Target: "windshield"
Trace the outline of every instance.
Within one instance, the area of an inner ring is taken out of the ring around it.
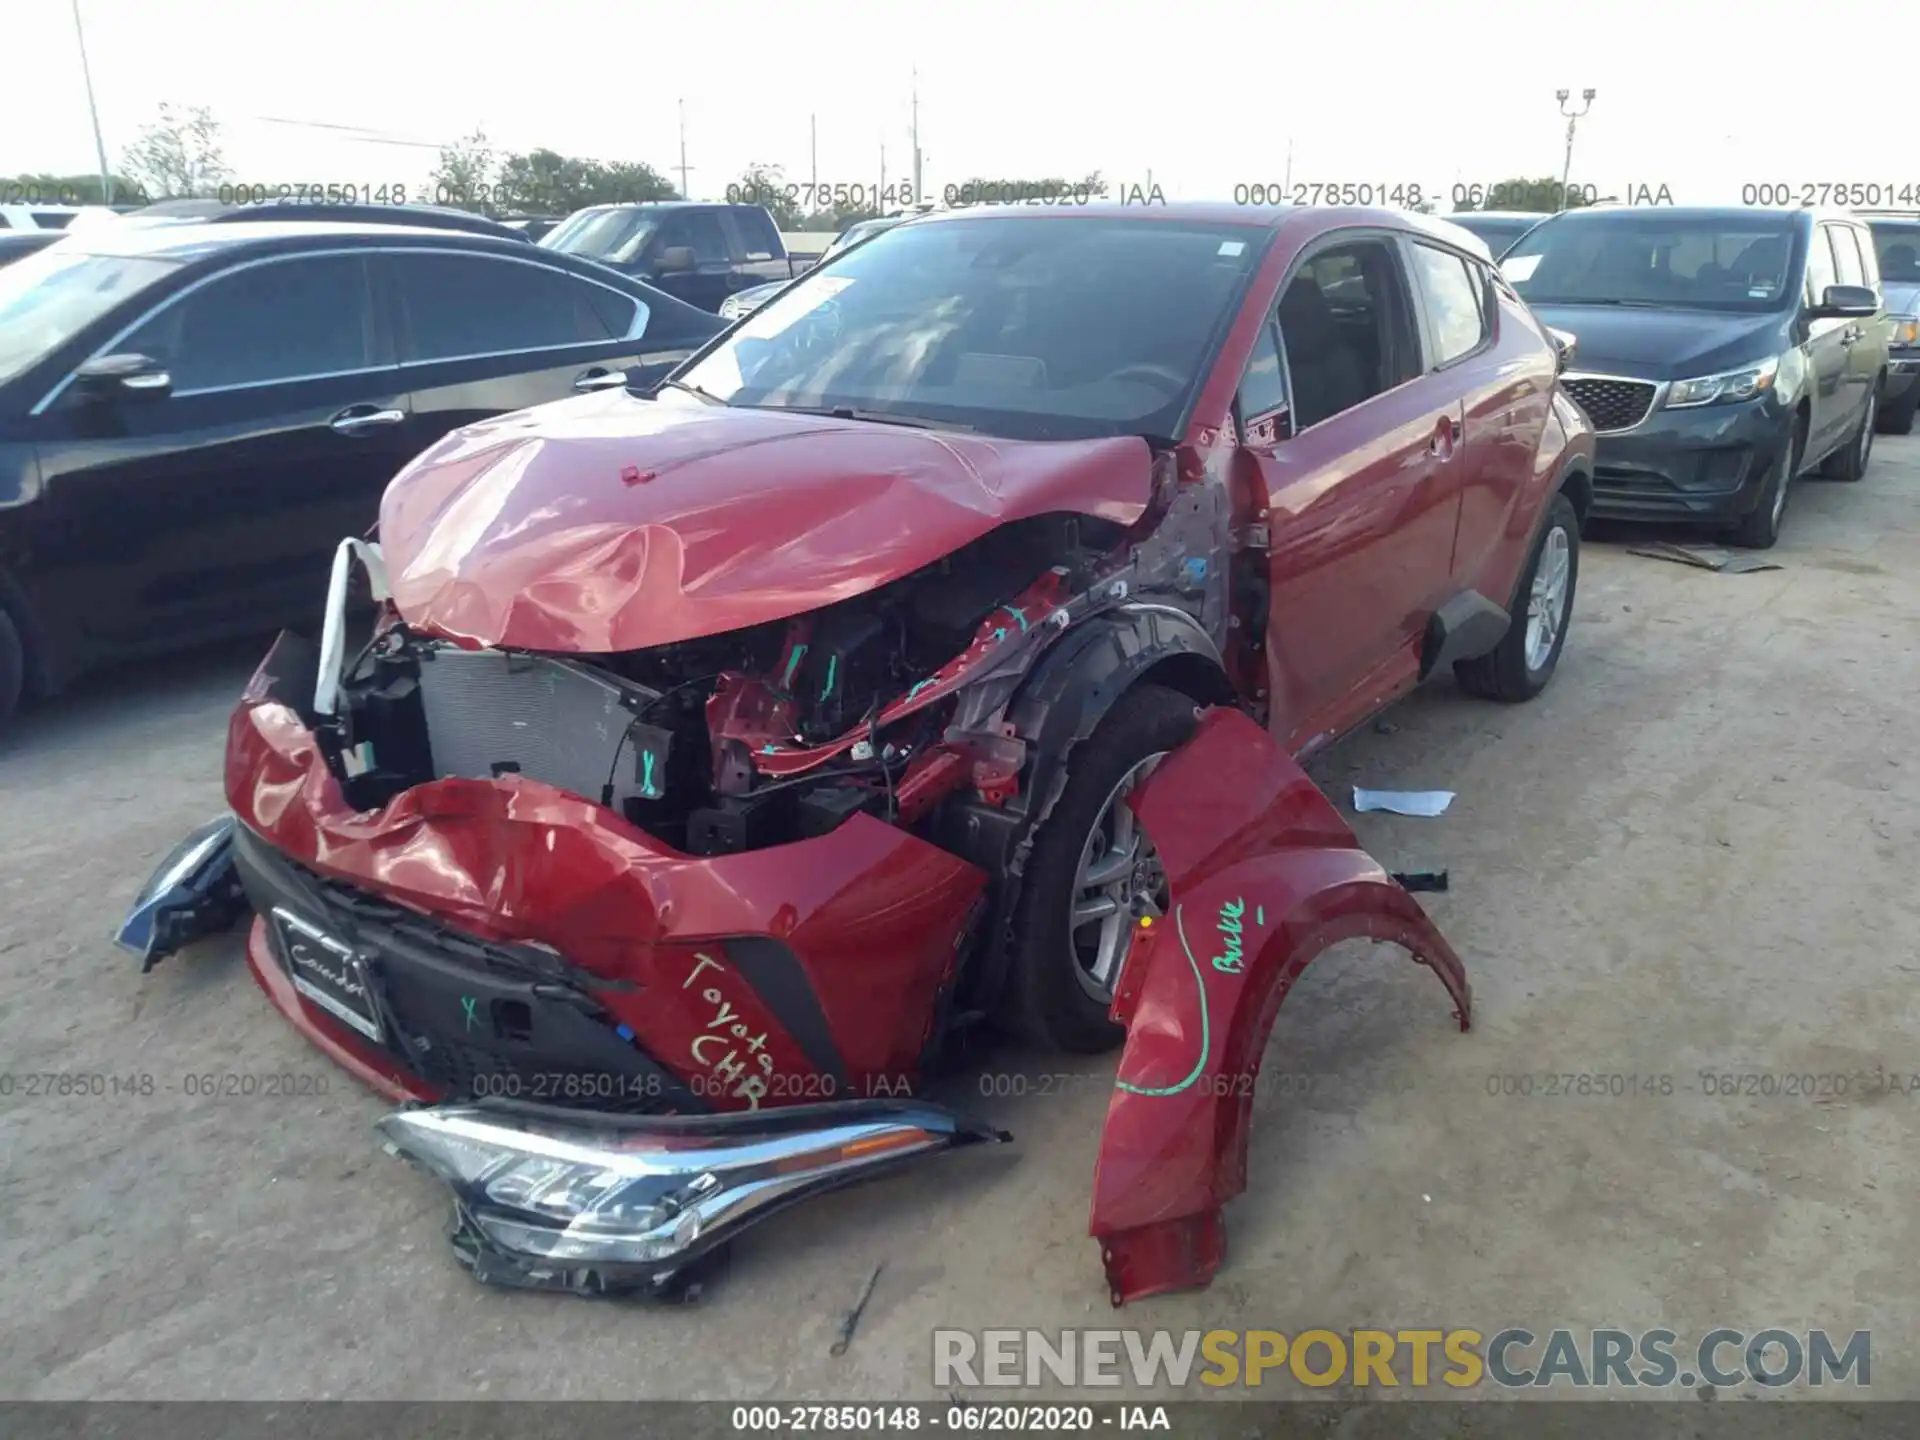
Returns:
[[[173,270],[172,262],[146,257],[114,257],[75,253],[66,240],[0,269],[0,382],[9,381],[26,370],[42,356],[70,340],[129,297]]]
[[[1034,439],[1087,438],[1122,434],[1171,435],[1186,409],[1263,246],[1262,234],[1236,225],[1140,219],[1005,217],[972,218],[897,226],[811,272],[733,331],[717,348],[676,379],[729,404],[772,408],[847,409]]]
[[[875,234],[890,228],[897,222],[890,220],[870,220],[853,225],[836,237],[822,253],[822,261]]]
[[[620,209],[580,212],[558,225],[539,242],[545,248],[598,260],[622,263],[632,261],[659,226],[660,212],[634,208]]]
[[[1873,222],[1871,226],[1882,281],[1903,284],[1920,284],[1920,222],[1895,223]]]
[[[1537,224],[1545,216],[1516,219],[1498,219],[1482,217],[1469,214],[1450,214],[1445,218],[1474,234],[1487,243],[1496,256]]]
[[[1798,245],[1792,220],[1770,214],[1686,217],[1641,210],[1567,214],[1536,227],[1502,256],[1499,268],[1523,299],[1532,304],[1616,304],[1752,311],[1777,309],[1797,290]]]

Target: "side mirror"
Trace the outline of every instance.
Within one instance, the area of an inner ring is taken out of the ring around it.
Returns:
[[[1571,333],[1548,326],[1548,333],[1554,345],[1557,356],[1557,373],[1564,373],[1569,367],[1577,354],[1577,337]]]
[[[1866,318],[1877,314],[1880,308],[1879,297],[1871,287],[1839,284],[1826,287],[1819,304],[1809,311],[1810,318]]]
[[[136,353],[123,353],[94,358],[82,364],[75,372],[75,387],[88,395],[104,399],[131,400],[156,400],[165,398],[171,393],[172,378],[156,359]]]
[[[696,264],[693,249],[689,246],[671,246],[662,249],[654,267],[659,274],[692,272]]]

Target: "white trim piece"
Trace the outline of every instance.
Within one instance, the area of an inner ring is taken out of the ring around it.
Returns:
[[[352,537],[341,540],[334,556],[325,610],[313,707],[316,715],[334,716],[344,660],[347,597],[353,559],[358,559],[367,572],[375,603],[386,601],[390,593],[383,557],[377,544]]]

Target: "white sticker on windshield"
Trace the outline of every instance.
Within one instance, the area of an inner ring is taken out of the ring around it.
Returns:
[[[1511,257],[1501,262],[1500,269],[1504,277],[1514,283],[1523,283],[1530,277],[1542,259],[1540,253]]]
[[[1770,298],[1773,289],[1769,286],[1750,287],[1748,294],[1750,298],[1761,299]]]
[[[1245,249],[1245,242],[1230,240],[1221,242],[1217,252],[1217,256],[1232,257],[1242,255]]]

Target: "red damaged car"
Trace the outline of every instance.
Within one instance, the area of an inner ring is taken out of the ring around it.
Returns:
[[[1280,1000],[1324,947],[1357,934],[1399,942],[1439,975],[1465,1028],[1470,994],[1460,962],[1403,885],[1374,862],[1295,763],[1444,666],[1474,695],[1519,702],[1549,682],[1564,644],[1594,457],[1590,427],[1557,387],[1563,347],[1450,226],[1388,211],[1178,207],[973,210],[912,219],[803,278],[686,363],[654,397],[600,392],[455,432],[392,481],[374,543],[343,541],[320,643],[281,636],[231,719],[225,776],[232,816],[201,831],[155,875],[121,936],[148,964],[245,906],[253,976],[296,1029],[402,1107],[380,1122],[390,1144],[452,1185],[457,1250],[483,1279],[584,1291],[677,1285],[742,1225],[802,1196],[963,1141],[1006,1138],[927,1102],[919,1085],[961,1034],[994,1019],[1070,1052],[1122,1047],[1090,1217],[1115,1301],[1208,1280],[1224,1257],[1220,1206],[1242,1188],[1252,1081]],[[343,642],[350,587],[362,568],[381,613],[372,642],[349,659]]]

